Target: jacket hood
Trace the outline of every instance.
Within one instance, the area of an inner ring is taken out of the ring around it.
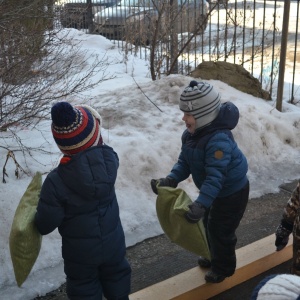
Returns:
[[[73,156],[69,162],[65,164],[60,164],[57,169],[59,175],[66,186],[74,192],[80,195],[87,200],[95,200],[95,198],[103,197],[110,192],[114,185],[116,180],[119,163],[117,154],[113,150],[112,148],[106,145],[92,147]]]
[[[215,120],[214,120],[207,126],[195,132],[195,135],[201,134],[206,134],[213,131],[223,129],[227,129],[231,130],[235,128],[237,126],[239,119],[239,112],[238,108],[232,103],[230,102],[226,102],[221,105],[219,113]]]

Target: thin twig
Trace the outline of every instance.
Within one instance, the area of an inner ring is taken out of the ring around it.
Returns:
[[[8,161],[9,157],[10,159],[11,157],[14,162],[16,167],[15,172],[16,179],[17,178],[19,178],[19,170],[26,174],[28,176],[30,176],[20,165],[17,161],[16,159],[13,151],[9,150],[7,154],[6,160],[5,163],[3,167],[3,175],[2,182],[5,183],[6,183],[5,176],[9,177],[6,171],[6,165]]]
[[[151,99],[147,96],[138,84],[134,78],[135,77],[132,77],[137,86],[148,100],[159,110],[162,112],[163,112]]]

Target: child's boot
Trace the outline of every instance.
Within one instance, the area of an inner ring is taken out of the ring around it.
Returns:
[[[219,283],[223,281],[226,277],[226,276],[220,274],[216,274],[216,273],[212,271],[208,271],[205,276],[205,278],[206,282],[215,283]]]
[[[199,266],[203,268],[210,268],[211,264],[211,262],[207,259],[201,256],[199,256],[198,261]]]

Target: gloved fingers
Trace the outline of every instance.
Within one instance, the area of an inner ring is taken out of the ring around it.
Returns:
[[[152,191],[156,194],[158,194],[157,188],[157,184],[159,180],[155,179],[152,179],[151,181],[151,185]]]
[[[193,214],[194,212],[194,202],[188,205],[188,207],[189,211],[188,209],[188,213]]]
[[[287,243],[288,245],[289,237],[283,237],[285,238],[279,237],[277,237],[275,242],[276,250],[277,251],[279,251],[286,247]]]
[[[157,186],[158,185],[162,187],[171,187],[175,188],[177,187],[177,183],[174,178],[169,177],[165,177],[167,178],[153,179],[151,181],[151,187],[154,193],[158,195]]]
[[[282,245],[283,243],[283,239],[281,238],[276,238],[275,243],[275,245],[276,247]]]
[[[277,246],[276,251],[280,251],[286,247],[286,245],[279,245],[281,246]]]
[[[189,210],[185,213],[185,217],[188,222],[192,223],[196,223],[200,221],[204,216],[206,211],[206,208],[201,204],[195,201],[193,203],[188,205]]]
[[[275,233],[277,238],[281,238],[283,239],[287,237],[289,237],[289,235],[290,235],[292,231],[292,227],[288,228],[284,227],[281,223],[277,228]]]
[[[184,215],[186,220],[190,223],[196,223],[200,220],[199,218],[194,216],[191,212],[192,211],[189,211],[184,214],[186,215]]]
[[[171,187],[176,188],[178,184],[175,179],[174,179],[170,177],[166,177],[165,180],[166,182],[165,183],[166,185]]]

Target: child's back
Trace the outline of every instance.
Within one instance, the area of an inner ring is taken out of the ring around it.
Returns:
[[[52,109],[52,118],[53,122],[52,129],[55,140],[58,146],[65,155],[58,166],[46,178],[41,191],[40,199],[35,220],[36,225],[41,234],[47,234],[57,228],[62,237],[62,251],[67,279],[67,294],[70,299],[101,299],[103,293],[107,299],[127,299],[130,292],[130,283],[131,269],[125,257],[126,250],[124,233],[119,215],[119,209],[114,187],[119,163],[118,156],[111,147],[103,144],[100,132],[100,116],[90,107],[78,107],[73,109],[71,105],[64,103],[58,103]],[[56,121],[57,114],[67,122],[74,121],[68,126],[64,124],[55,125],[61,121]],[[74,110],[77,116],[66,118],[65,110],[71,109],[71,117]]]

